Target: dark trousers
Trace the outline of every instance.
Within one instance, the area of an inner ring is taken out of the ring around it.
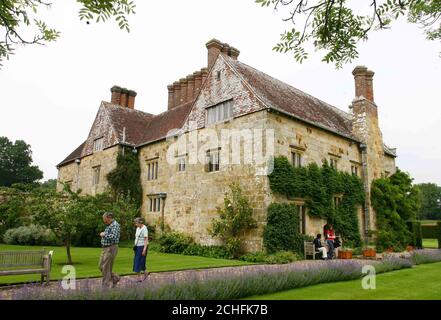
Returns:
[[[328,245],[328,259],[332,259],[334,255],[334,244],[333,240],[328,240],[326,241]]]

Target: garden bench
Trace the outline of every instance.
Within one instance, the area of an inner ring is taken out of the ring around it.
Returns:
[[[315,255],[321,252],[317,250],[316,251],[314,243],[309,241],[304,241],[304,249],[305,261],[309,255],[313,257],[313,260],[315,260]]]
[[[6,251],[0,252],[0,276],[30,274],[41,274],[41,282],[45,281],[49,284],[52,261],[53,250],[46,253],[45,249],[41,250],[31,251]]]
[[[305,261],[309,255],[310,256],[314,257],[313,258],[314,261],[316,257],[316,254],[321,254],[320,251],[316,250],[315,247],[314,243],[309,241],[304,241],[304,249]],[[338,256],[338,250],[341,248],[335,248],[334,251],[335,258],[339,257]],[[342,240],[340,240],[340,241],[342,245]]]

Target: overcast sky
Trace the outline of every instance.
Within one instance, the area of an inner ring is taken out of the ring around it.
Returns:
[[[6,136],[12,140],[21,139],[32,145],[34,162],[43,170],[45,179],[57,177],[56,165],[86,139],[101,101],[110,101],[110,86],[117,84],[138,91],[135,108],[155,114],[165,111],[167,106],[167,85],[207,65],[205,42],[214,37],[241,50],[239,60],[246,63],[346,111],[354,96],[352,69],[361,63],[374,71],[374,96],[379,109],[380,124],[385,142],[398,150],[397,164],[400,168],[411,173],[417,182],[434,182],[441,185],[441,59],[438,54],[441,50],[439,43],[427,41],[419,28],[402,22],[394,24],[392,30],[373,33],[368,42],[361,44],[359,59],[339,70],[320,61],[321,53],[314,53],[309,60],[300,65],[291,56],[273,52],[272,48],[279,38],[280,32],[292,26],[281,21],[283,15],[268,8],[261,8],[251,0],[199,0],[137,1],[137,14],[130,17],[131,33],[120,31],[115,23],[87,24],[78,20],[76,1],[56,1],[50,11],[42,10],[49,25],[61,30],[61,39],[46,46],[20,47],[0,71],[0,136]]]

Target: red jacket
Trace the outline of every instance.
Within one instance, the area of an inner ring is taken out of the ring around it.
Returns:
[[[335,240],[335,234],[334,230],[331,230],[327,229],[325,235],[326,235],[326,239],[333,240]]]

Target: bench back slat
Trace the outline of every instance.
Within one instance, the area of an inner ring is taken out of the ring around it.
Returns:
[[[37,251],[6,251],[0,252],[0,268],[18,267],[39,266],[43,266],[43,261],[45,250],[39,250]]]

